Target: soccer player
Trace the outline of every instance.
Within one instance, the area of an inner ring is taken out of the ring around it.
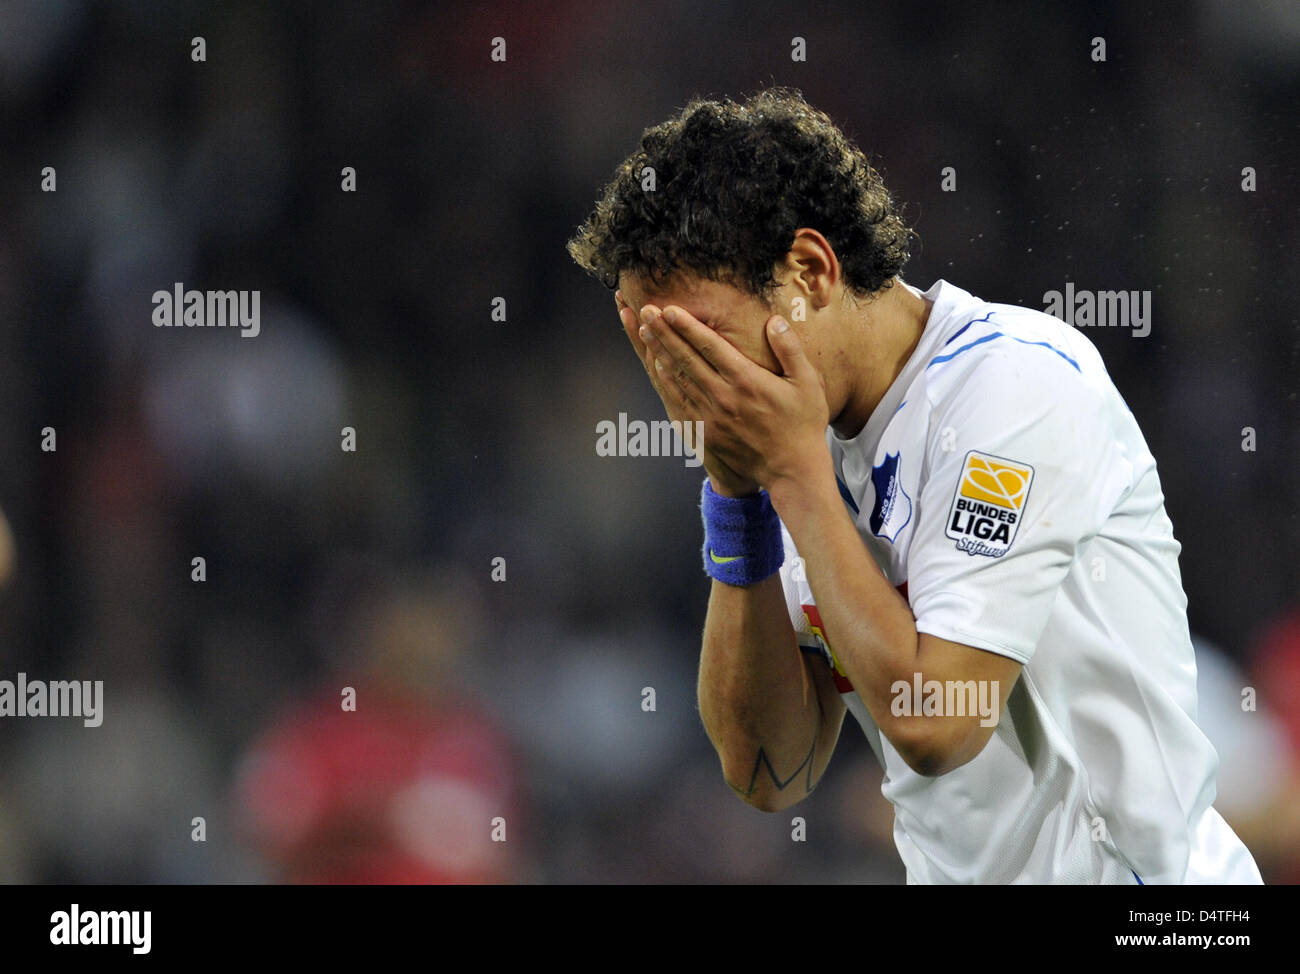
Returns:
[[[811,792],[828,764],[846,709],[854,713],[884,769],[883,792],[895,808],[895,841],[910,883],[1259,883],[1260,875],[1249,852],[1213,807],[1218,756],[1196,725],[1196,670],[1173,536],[1153,456],[1091,342],[1044,312],[986,302],[942,279],[923,292],[901,280],[911,238],[878,174],[828,118],[789,89],[770,89],[743,102],[694,100],[675,117],[646,131],[568,247],[570,255],[615,292],[621,321],[671,419],[703,423],[703,564],[712,581],[699,666],[698,707],[728,783],[747,803],[767,811],[783,810]]]

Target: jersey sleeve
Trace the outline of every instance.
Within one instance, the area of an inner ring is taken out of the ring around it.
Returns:
[[[918,631],[1028,663],[1047,621],[1059,588],[1078,553],[1098,531],[1125,492],[1131,489],[1133,469],[1124,454],[1104,391],[1087,381],[1073,362],[1044,350],[993,349],[933,384],[924,476],[918,506],[918,521],[908,559],[908,592]]]

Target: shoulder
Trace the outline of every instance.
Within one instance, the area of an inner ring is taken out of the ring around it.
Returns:
[[[1113,387],[1093,343],[1069,326],[1046,313],[1010,305],[983,303],[971,310],[971,320],[926,362],[919,380],[931,411],[1005,410],[1021,416],[1028,412],[1043,414],[1082,409],[1096,412]]]
[[[1120,489],[1132,481],[1132,470],[1122,459],[1128,434],[1127,410],[1090,341],[1069,326],[1045,314],[1014,306],[985,304],[964,331],[954,336],[927,362],[921,379],[926,406],[925,429],[927,470],[930,476],[960,478],[976,453],[990,463],[1035,470],[1035,477],[1083,499],[1097,483],[1100,471]],[[1102,492],[1109,503],[1114,492],[1108,488]]]

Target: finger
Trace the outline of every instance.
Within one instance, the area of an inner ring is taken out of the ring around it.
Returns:
[[[640,324],[634,311],[625,307],[619,310],[619,317],[624,331],[643,363],[646,364],[646,348],[644,343],[638,335]]]
[[[615,299],[619,316],[625,331],[638,349],[639,354],[644,354],[644,344],[638,338],[636,333],[640,326],[640,319],[636,309],[632,308],[625,299],[621,290],[615,290]],[[630,313],[630,318],[626,315]]]
[[[689,382],[698,388],[706,398],[711,399],[710,390],[722,381],[716,369],[665,322],[659,310],[650,305],[642,310],[640,336],[657,360],[662,361],[665,368],[682,384]]]
[[[657,387],[657,376],[653,368],[652,354],[638,334],[641,325],[635,311],[625,306],[619,313],[621,322],[626,335],[633,346],[652,384]]]
[[[720,374],[729,381],[733,380],[740,374],[753,368],[753,363],[714,330],[701,322],[680,306],[670,305],[663,309],[663,318],[674,332],[680,336]]]
[[[780,315],[774,315],[766,322],[768,340],[782,368],[783,374],[790,379],[797,380],[804,379],[816,373],[804,352],[802,344],[795,332]]]
[[[674,384],[671,396],[666,390],[667,383],[662,369],[655,367],[655,358],[653,352],[641,339],[638,332],[641,326],[636,314],[623,300],[620,292],[615,296],[620,304],[619,314],[625,333],[636,350],[653,388],[670,410],[685,403],[693,404],[693,400],[688,399],[679,385]]]
[[[655,367],[655,361],[653,352],[640,337],[638,333],[641,326],[635,311],[627,307],[619,312],[625,332],[635,348],[653,388],[663,398],[662,382],[659,371]]]
[[[671,417],[695,415],[698,411],[697,403],[661,360],[652,358],[651,375]]]

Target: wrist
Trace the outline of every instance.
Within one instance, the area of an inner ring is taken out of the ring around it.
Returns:
[[[784,548],[779,519],[766,492],[760,491],[752,496],[728,497],[717,493],[706,478],[702,489],[701,508],[705,532],[703,563],[706,574],[718,581],[737,586],[753,585],[776,573],[784,562]]]
[[[784,510],[804,507],[811,500],[825,495],[828,491],[838,499],[838,492],[833,465],[829,451],[823,447],[821,451],[810,456],[808,460],[795,468],[797,472],[776,477],[765,486],[774,507],[784,516]]]
[[[755,482],[736,479],[722,478],[710,473],[708,477],[711,489],[718,495],[722,497],[732,498],[751,497],[757,495],[760,491],[760,485]]]

